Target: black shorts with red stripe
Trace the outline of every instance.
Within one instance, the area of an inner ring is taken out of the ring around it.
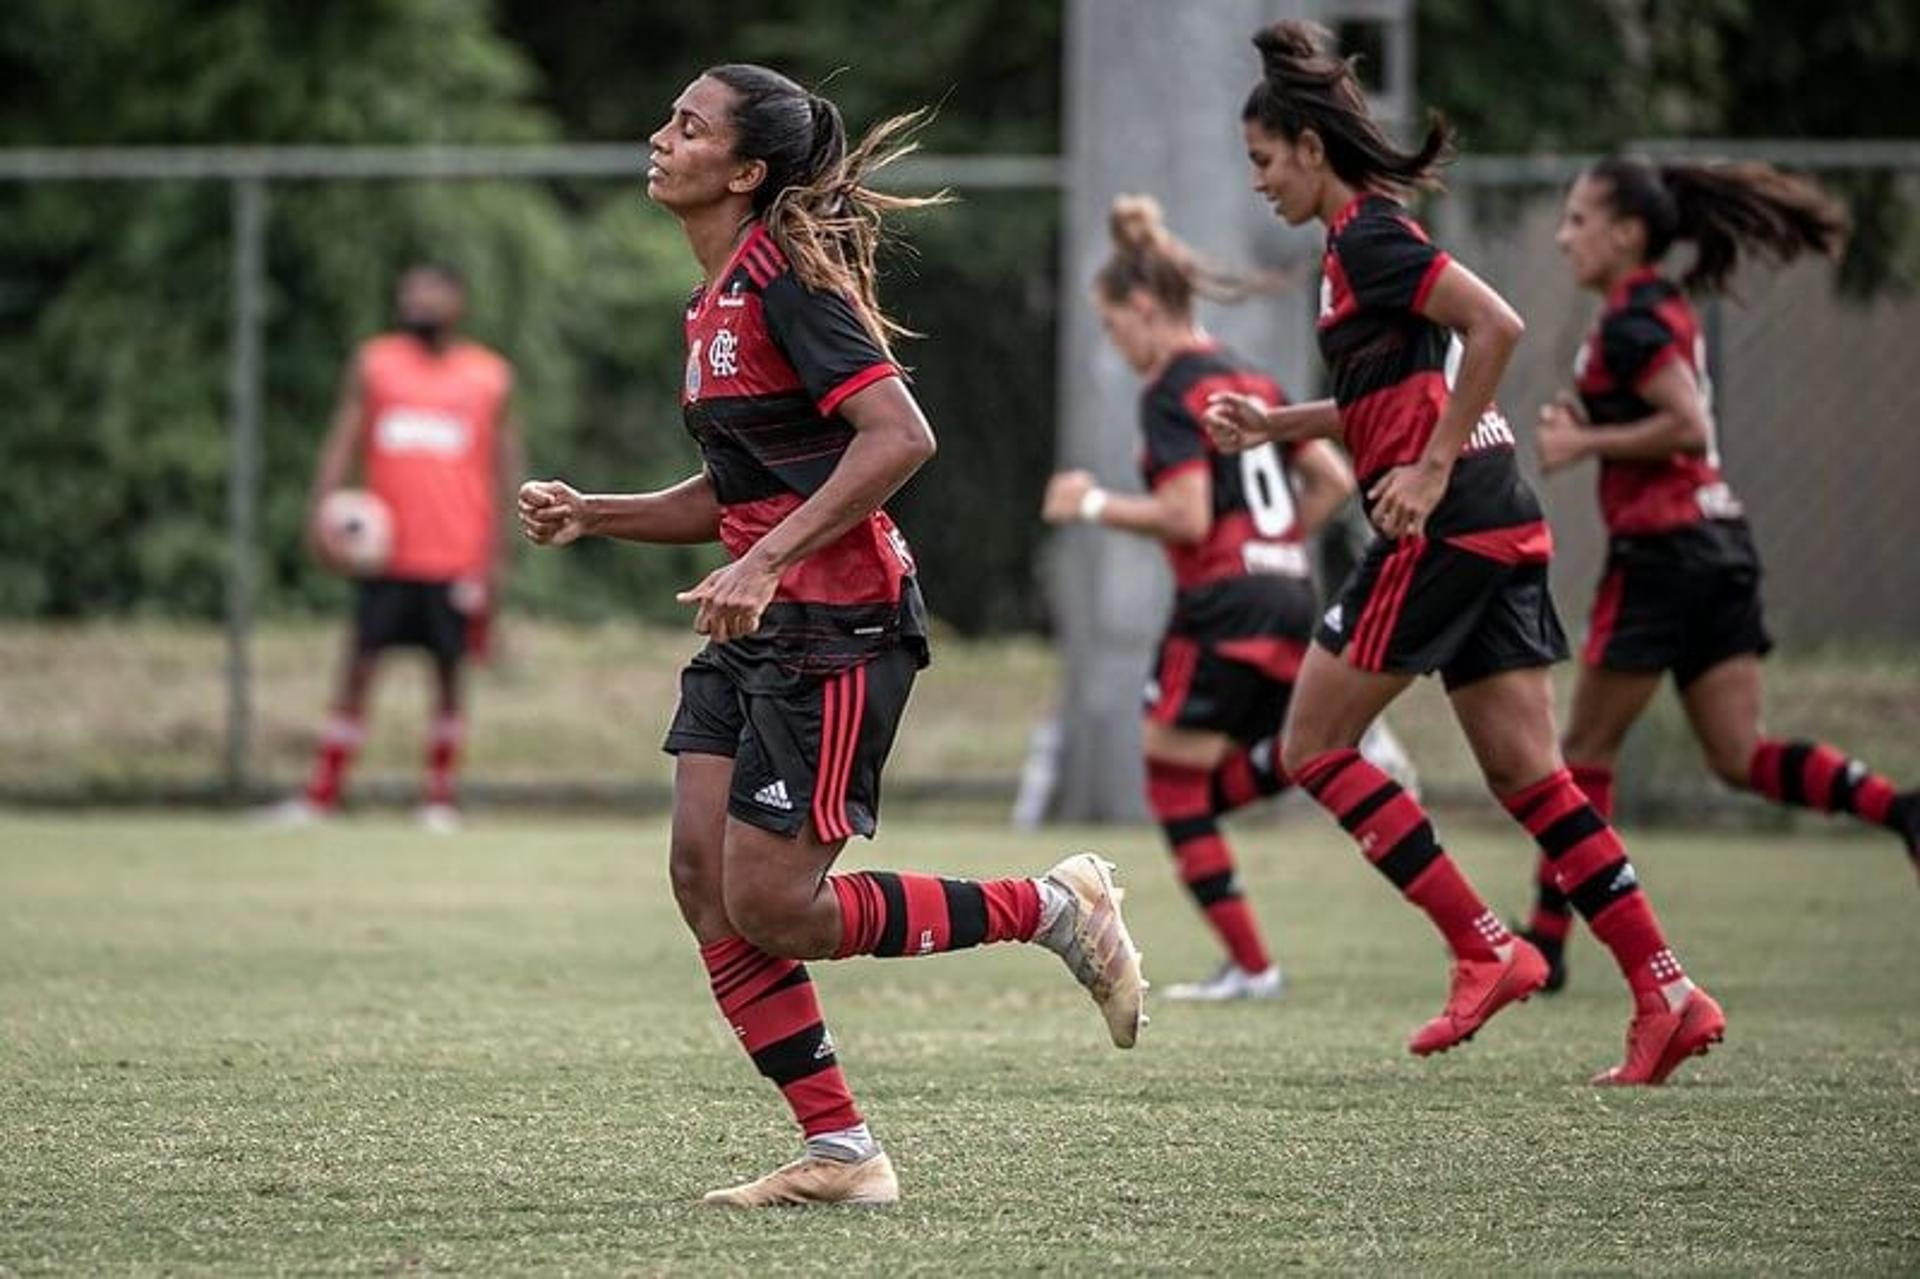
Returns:
[[[769,679],[756,679],[736,662],[715,661],[710,650],[702,650],[681,673],[681,700],[664,743],[666,752],[722,755],[735,760],[728,805],[731,817],[792,838],[811,820],[822,843],[875,834],[880,808],[881,776],[918,670],[925,664],[924,651],[903,643],[881,651],[868,662],[822,677],[795,677],[785,671],[768,671]]]
[[[1773,644],[1764,624],[1760,596],[1761,566],[1745,520],[1710,521],[1658,534],[1618,536],[1611,539],[1605,572],[1595,598],[1582,655],[1584,664],[1611,671],[1649,673],[1671,671],[1678,686],[1684,688],[1712,668],[1731,658],[1769,653]]]
[[[1551,665],[1568,657],[1568,645],[1548,589],[1547,563],[1535,559],[1509,562],[1446,542],[1416,537],[1374,540],[1317,629],[1316,642],[1361,670],[1402,674],[1440,673],[1450,691],[1503,671]]]
[[[1167,632],[1161,641],[1144,695],[1144,710],[1148,720],[1183,729],[1221,733],[1248,745],[1275,735],[1283,722],[1292,687],[1312,633],[1316,599],[1310,580],[1274,575],[1248,575],[1181,592]]]

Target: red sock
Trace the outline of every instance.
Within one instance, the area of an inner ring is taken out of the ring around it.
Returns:
[[[1568,770],[1574,782],[1586,796],[1591,805],[1602,818],[1611,824],[1615,818],[1615,776],[1611,766],[1596,764],[1572,764]]]
[[[816,994],[805,966],[794,960],[773,957],[737,937],[701,946],[700,951],[719,1010],[761,1074],[777,1085],[807,1137],[849,1128],[862,1122],[826,1031]]]
[[[1756,793],[1783,805],[1803,807],[1831,813],[1851,813],[1870,823],[1887,827],[1896,793],[1892,783],[1829,745],[1796,741],[1761,740],[1749,764],[1749,788]]]
[[[830,876],[827,881],[837,895],[843,937],[832,958],[862,954],[883,957],[916,956],[967,949],[984,943],[1032,940],[1040,924],[1040,897],[1035,881],[1023,878],[977,881],[950,879],[921,874],[869,871]]]
[[[364,723],[358,715],[337,714],[330,718],[324,729],[306,790],[306,801],[316,808],[329,810],[337,806],[347,770],[364,739]]]
[[[427,760],[426,801],[431,804],[453,804],[455,799],[454,778],[464,735],[464,721],[458,713],[438,716],[430,731]]]
[[[1210,809],[1215,816],[1224,816],[1261,799],[1272,797],[1287,789],[1289,782],[1280,766],[1278,739],[1269,739],[1247,747],[1237,747],[1209,776]]]
[[[1571,930],[1572,908],[1566,896],[1559,889],[1552,859],[1543,852],[1536,863],[1535,900],[1528,924],[1528,932],[1536,941],[1563,942]],[[1609,766],[1597,764],[1574,764],[1568,771],[1595,811],[1610,824],[1613,820],[1614,802],[1614,773]]]
[[[1655,914],[1640,887],[1617,834],[1592,805],[1569,771],[1563,769],[1501,800],[1504,806],[1532,835],[1551,864],[1556,885],[1589,924],[1596,938],[1609,949],[1635,992],[1652,991],[1685,975],[1666,943]]]
[[[1252,911],[1241,892],[1230,848],[1219,832],[1211,789],[1218,781],[1221,773],[1148,760],[1148,803],[1161,825],[1176,862],[1178,876],[1203,913],[1234,964],[1250,973],[1265,972],[1272,964]]]
[[[1429,916],[1458,958],[1489,959],[1497,957],[1497,948],[1511,941],[1511,934],[1486,905],[1438,843],[1423,808],[1384,772],[1362,758],[1357,750],[1349,749],[1325,753],[1307,762],[1294,777],[1356,840],[1367,859]]]

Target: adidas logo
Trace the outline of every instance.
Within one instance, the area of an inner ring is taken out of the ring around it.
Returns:
[[[1637,885],[1637,877],[1630,862],[1623,864],[1609,887],[1609,892],[1619,892]]]
[[[1343,623],[1343,607],[1337,604],[1324,615],[1323,623],[1328,630],[1336,635],[1342,633]]]
[[[778,779],[754,792],[753,801],[761,806],[791,812],[793,805],[784,782]]]
[[[835,1048],[830,1033],[825,1032],[824,1027],[821,1039],[813,1054],[813,1059],[818,1061],[834,1055]]]

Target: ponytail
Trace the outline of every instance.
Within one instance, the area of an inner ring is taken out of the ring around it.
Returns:
[[[867,176],[918,149],[918,143],[900,140],[924,125],[931,113],[923,109],[884,120],[849,150],[843,118],[836,104],[772,70],[751,64],[727,64],[704,73],[734,90],[735,155],[765,162],[768,176],[753,192],[752,207],[802,283],[813,289],[835,291],[846,297],[877,344],[888,353],[892,336],[916,336],[886,315],[878,300],[876,254],[883,238],[885,214],[946,203],[947,192],[924,197],[894,196],[866,186]]]
[[[1121,303],[1137,289],[1146,291],[1166,312],[1182,317],[1190,315],[1195,295],[1230,304],[1279,287],[1280,280],[1262,275],[1239,275],[1213,267],[1167,228],[1159,202],[1149,195],[1122,195],[1115,198],[1109,210],[1109,231],[1113,244],[1112,253],[1096,274],[1095,283],[1102,298],[1109,303]]]
[[[1645,261],[1658,261],[1676,241],[1692,242],[1697,256],[1681,282],[1691,291],[1722,293],[1744,253],[1782,264],[1810,252],[1837,259],[1845,245],[1850,223],[1844,207],[1810,180],[1782,173],[1764,164],[1651,163],[1633,158],[1608,158],[1589,169],[1590,177],[1605,184],[1615,216],[1640,219],[1646,229]]]
[[[1262,77],[1246,98],[1241,117],[1294,144],[1309,129],[1319,136],[1334,174],[1356,189],[1383,188],[1396,193],[1439,186],[1438,168],[1454,159],[1456,148],[1452,129],[1440,112],[1429,112],[1427,129],[1419,149],[1409,152],[1396,147],[1373,118],[1352,62],[1330,51],[1331,38],[1324,28],[1300,20],[1285,20],[1258,31],[1252,39],[1262,61]]]

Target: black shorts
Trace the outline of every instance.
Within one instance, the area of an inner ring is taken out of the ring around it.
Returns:
[[[1211,642],[1175,634],[1163,637],[1142,699],[1146,718],[1175,728],[1220,733],[1248,745],[1274,736],[1282,726],[1305,643],[1267,639]],[[1255,646],[1290,652],[1290,661],[1282,654],[1279,663],[1260,660]]]
[[[1683,688],[1715,666],[1733,657],[1766,654],[1773,646],[1764,624],[1759,589],[1762,569],[1744,522],[1721,521],[1663,534],[1615,537],[1610,543],[1606,569],[1593,603],[1582,659],[1585,664],[1611,671],[1649,673],[1671,671],[1677,684]]]
[[[779,681],[755,692],[741,676],[699,653],[681,673],[681,698],[663,747],[667,752],[721,755],[734,759],[728,812],[740,821],[783,835],[795,837],[810,817],[821,842],[834,843],[856,834],[870,838],[877,830],[882,772],[923,656],[910,646],[897,644],[860,666],[831,675]]]
[[[1446,543],[1421,538],[1381,539],[1371,544],[1316,632],[1316,642],[1361,670],[1407,674],[1440,673],[1449,691],[1504,671],[1548,666],[1569,656],[1567,642],[1549,593],[1547,564],[1538,562],[1509,563]]]
[[[364,655],[391,647],[416,647],[425,649],[442,665],[458,664],[467,648],[469,617],[453,605],[453,582],[373,578],[357,582],[354,624],[356,652]]]

